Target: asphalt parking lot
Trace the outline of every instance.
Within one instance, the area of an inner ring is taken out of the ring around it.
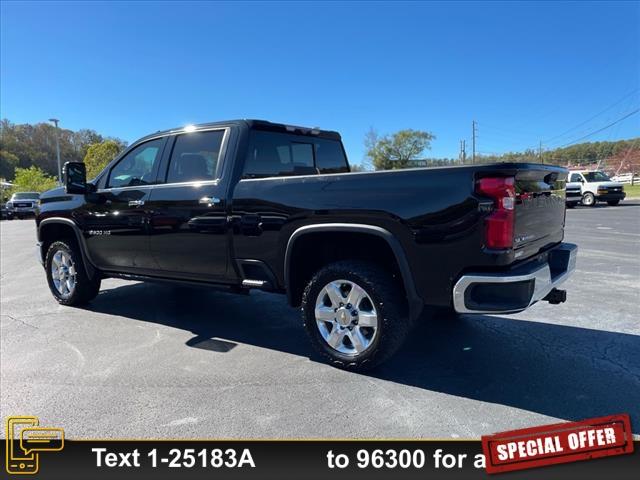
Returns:
[[[38,415],[43,425],[64,427],[67,438],[478,438],[481,434],[618,413],[630,413],[635,434],[640,428],[640,202],[626,202],[620,207],[578,208],[567,212],[566,240],[580,245],[576,274],[566,283],[568,302],[557,307],[542,303],[517,316],[467,316],[455,321],[435,319],[420,326],[402,352],[382,368],[367,375],[345,372],[320,363],[305,337],[297,311],[288,307],[284,297],[257,292],[248,297],[203,290],[111,280],[105,281],[99,297],[85,310],[58,306],[49,293],[43,271],[34,256],[35,228],[33,220],[1,222],[1,336],[0,415],[25,414]]]

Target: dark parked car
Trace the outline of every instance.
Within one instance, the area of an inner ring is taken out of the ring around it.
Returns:
[[[315,348],[334,365],[354,369],[376,366],[397,351],[426,305],[465,314],[516,313],[543,299],[555,304],[565,300],[565,292],[556,288],[574,270],[577,246],[563,243],[567,169],[537,164],[500,164],[362,173],[351,173],[339,133],[260,121],[230,121],[155,133],[134,143],[93,180],[87,183],[83,163],[65,164],[65,187],[43,193],[37,218],[38,248],[52,293],[61,305],[79,305],[97,296],[102,278],[113,277],[152,281],[160,280],[214,286],[238,292],[259,289],[286,294],[291,305],[301,307],[304,325]]]
[[[6,205],[7,213],[9,219],[16,218],[22,219],[28,216],[34,216],[39,200],[39,194],[36,192],[17,192],[12,195]]]

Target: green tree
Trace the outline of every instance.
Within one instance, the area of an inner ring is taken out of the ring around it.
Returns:
[[[430,143],[435,137],[431,132],[406,129],[397,132],[391,135],[387,135],[380,137],[374,131],[370,130],[365,139],[365,145],[367,149],[367,154],[376,170],[385,170],[406,168],[410,167],[412,162],[420,158],[424,151],[430,148]]]
[[[3,178],[7,180],[12,180],[15,174],[15,170],[19,163],[19,158],[15,155],[5,150],[0,150],[0,178]]]
[[[58,169],[56,150],[56,136],[59,140],[62,163],[70,161],[77,162],[83,161],[90,145],[102,142],[107,139],[93,130],[85,129],[74,131],[62,128],[56,130],[54,126],[48,123],[26,124],[14,124],[4,118],[0,123],[0,149],[15,155],[18,159],[18,167],[27,168],[32,165],[37,166],[50,175],[57,175]],[[123,148],[126,143],[114,137],[112,140]]]
[[[107,164],[121,152],[124,146],[121,142],[109,139],[89,146],[83,160],[86,166],[88,180],[96,177],[104,168]]]
[[[13,183],[12,191],[15,192],[27,191],[32,192],[43,192],[51,189],[57,186],[56,178],[49,176],[41,169],[35,166],[32,166],[28,168],[16,168],[15,173],[15,177]]]

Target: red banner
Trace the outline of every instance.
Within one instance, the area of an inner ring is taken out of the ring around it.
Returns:
[[[590,459],[614,455],[633,453],[633,441],[629,416],[625,414],[621,414],[575,422],[562,423],[505,432],[482,437],[482,445],[486,460],[486,471],[491,474]]]

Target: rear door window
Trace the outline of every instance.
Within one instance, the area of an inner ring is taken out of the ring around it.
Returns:
[[[167,174],[167,183],[177,183],[214,180],[218,178],[218,164],[225,131],[222,130],[183,133],[176,137],[172,152]]]
[[[349,171],[345,156],[340,142],[308,136],[253,130],[250,135],[249,145],[243,171],[243,178],[261,178],[279,176],[304,175],[311,175],[321,173],[336,173]]]
[[[243,178],[262,178],[267,177],[312,174],[317,173],[314,164],[314,144],[306,141],[305,137],[256,130],[251,132],[249,147],[245,161]]]

